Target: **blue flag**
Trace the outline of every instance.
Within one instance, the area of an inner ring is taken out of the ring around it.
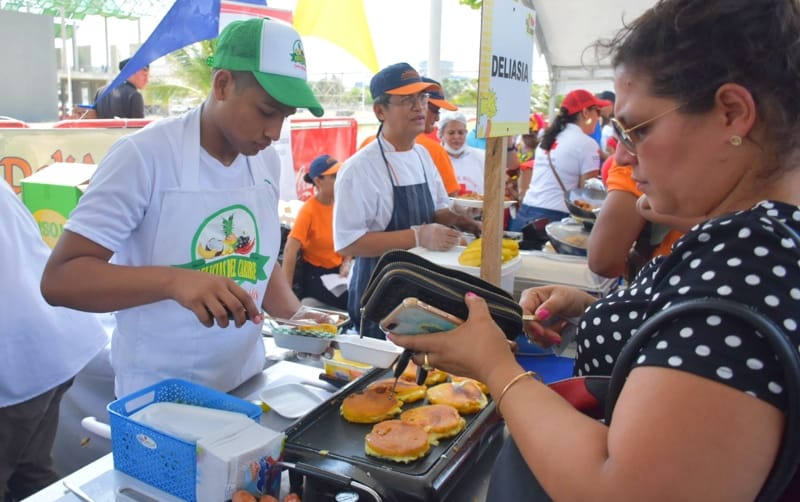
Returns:
[[[219,34],[220,0],[177,0],[152,33],[117,76],[104,90],[97,100],[103,97],[137,71],[160,57],[199,41],[216,38]],[[265,4],[264,0],[258,1],[243,0],[247,3]]]

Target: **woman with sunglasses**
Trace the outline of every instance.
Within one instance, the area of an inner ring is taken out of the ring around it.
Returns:
[[[788,382],[774,352],[761,333],[727,313],[687,313],[674,305],[724,299],[754,311],[784,333],[789,351],[800,348],[800,252],[792,233],[800,230],[800,18],[799,0],[661,0],[600,47],[609,49],[615,74],[618,163],[633,165],[633,177],[653,211],[663,216],[704,219],[677,241],[671,254],[648,262],[627,288],[600,300],[575,289],[556,285],[525,290],[519,303],[538,320],[525,325],[533,339],[558,338],[564,317],[580,316],[575,375],[609,375],[625,341],[647,320],[662,311],[683,312],[658,330],[635,355],[608,425],[586,416],[523,370],[507,347],[506,339],[491,319],[483,299],[467,293],[468,321],[451,332],[390,337],[394,342],[415,352],[414,361],[486,382],[513,439],[500,453],[487,500],[537,500],[535,492],[555,500],[754,500],[767,485],[780,453],[789,416]],[[784,500],[800,500],[795,459],[786,464],[790,485],[780,484]]]
[[[598,144],[591,136],[601,118],[600,109],[613,104],[609,101],[599,99],[586,90],[578,89],[567,94],[563,100],[558,114],[544,133],[535,153],[532,177],[518,213],[511,224],[510,230],[519,231],[534,219],[545,218],[556,221],[569,216],[565,201],[565,191],[582,187],[587,180],[598,176],[600,165],[600,154]]]

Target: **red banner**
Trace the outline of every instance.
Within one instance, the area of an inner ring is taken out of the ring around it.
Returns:
[[[356,151],[357,136],[358,128],[356,120],[351,118],[338,118],[334,119],[298,119],[292,120],[292,127],[291,140],[298,200],[305,200],[314,194],[313,186],[304,182],[302,178],[308,171],[311,161],[319,155],[327,154],[340,161],[344,161]]]

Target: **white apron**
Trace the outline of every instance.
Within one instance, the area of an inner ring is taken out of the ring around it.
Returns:
[[[178,169],[178,188],[166,190],[160,195],[163,200],[150,258],[150,264],[197,269],[231,278],[249,293],[257,306],[261,307],[268,280],[278,256],[280,240],[277,212],[277,195],[254,172],[254,163],[262,161],[248,158],[246,162],[254,185],[233,189],[208,189],[199,187],[200,145],[200,108],[187,115],[184,125],[182,165]],[[210,328],[203,326],[192,312],[171,299],[120,311],[117,315],[117,328],[112,340],[112,363],[116,376],[115,393],[120,397],[167,378],[180,378],[228,392],[263,369],[265,358],[260,325],[248,321],[240,329],[232,325],[224,329],[216,325]]]

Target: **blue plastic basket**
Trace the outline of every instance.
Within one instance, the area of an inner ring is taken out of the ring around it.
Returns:
[[[110,419],[112,451],[115,469],[187,501],[196,501],[196,444],[132,421],[129,416],[148,405],[158,402],[171,402],[242,413],[258,422],[262,413],[261,408],[249,402],[210,388],[179,379],[168,379],[112,402],[107,407]]]

